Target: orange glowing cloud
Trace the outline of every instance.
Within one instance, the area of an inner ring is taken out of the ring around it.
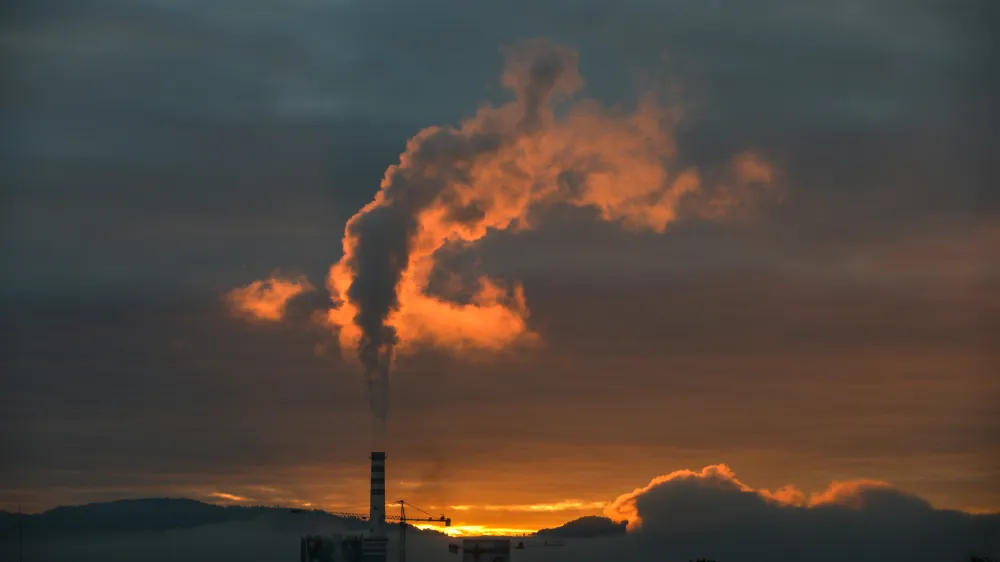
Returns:
[[[459,505],[449,506],[448,509],[454,511],[466,511],[479,510],[495,512],[557,512],[568,511],[601,509],[605,507],[605,502],[586,502],[578,500],[565,500],[560,502],[550,503],[524,504],[498,505],[489,504],[480,506],[474,505]]]
[[[763,202],[779,201],[782,196],[777,187],[777,178],[778,174],[773,165],[753,152],[743,152],[733,157],[719,184],[714,187],[712,196],[695,201],[698,215],[707,220],[719,220],[744,218]]]
[[[772,165],[766,161],[762,160],[758,155],[751,153],[742,153],[733,158],[733,166],[738,177],[743,182],[750,183],[757,182],[763,184],[770,185],[774,180],[775,172]]]
[[[699,472],[694,472],[690,470],[680,470],[653,478],[646,486],[634,489],[631,493],[622,494],[604,509],[604,515],[615,521],[628,521],[628,531],[638,529],[642,524],[637,504],[638,498],[659,486],[674,481],[686,481],[697,480],[712,483],[724,488],[735,489],[746,492],[753,490],[736,479],[734,472],[725,464],[706,466]]]
[[[265,280],[255,281],[247,286],[234,289],[225,295],[225,299],[232,313],[252,320],[276,322],[282,320],[289,301],[303,293],[314,290],[313,286],[303,277],[292,279],[282,279],[275,276]]]
[[[248,498],[241,496],[233,494],[222,492],[213,492],[209,494],[210,497],[229,502],[244,502],[248,501]]]
[[[857,509],[864,508],[865,492],[871,490],[893,490],[892,486],[885,482],[874,480],[858,480],[845,482],[833,482],[826,490],[810,497],[807,505],[811,506],[830,505],[838,505]]]
[[[864,507],[865,493],[870,490],[895,490],[889,483],[873,480],[860,480],[848,482],[834,482],[826,490],[809,496],[792,486],[785,486],[773,492],[763,489],[755,489],[738,480],[731,468],[724,464],[705,466],[700,472],[681,470],[653,478],[647,485],[620,496],[604,508],[604,515],[615,521],[628,521],[628,531],[638,530],[642,525],[638,502],[640,497],[660,487],[678,483],[691,484],[755,495],[768,502],[787,507],[810,508],[825,505],[837,505],[857,509]]]

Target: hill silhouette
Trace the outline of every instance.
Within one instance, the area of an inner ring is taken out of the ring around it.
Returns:
[[[538,530],[537,535],[560,538],[590,538],[625,534],[627,522],[616,522],[606,517],[598,516],[586,516],[568,522],[556,528]]]
[[[257,506],[221,506],[188,499],[166,498],[132,499],[82,505],[58,507],[39,514],[18,514],[0,511],[0,536],[10,538],[12,532],[17,533],[18,519],[22,521],[25,534],[33,536],[60,536],[114,534],[190,529],[206,525],[233,522],[248,521],[266,518],[279,522],[286,519],[302,522],[306,520],[328,520],[349,528],[365,529],[365,525],[360,520],[336,516],[319,510],[292,512],[289,508]]]

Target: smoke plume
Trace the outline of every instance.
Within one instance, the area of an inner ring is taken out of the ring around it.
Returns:
[[[520,285],[510,287],[481,276],[470,303],[456,303],[427,293],[428,286],[436,266],[435,253],[446,245],[474,243],[492,230],[532,229],[529,211],[537,206],[556,203],[595,207],[605,221],[619,221],[625,228],[662,231],[678,217],[682,198],[690,196],[717,215],[732,204],[736,193],[753,184],[769,184],[773,176],[769,164],[752,154],[738,155],[733,161],[732,183],[713,190],[724,198],[713,204],[712,192],[706,194],[696,170],[677,167],[672,132],[676,114],[645,100],[634,114],[605,109],[593,101],[581,101],[568,107],[565,117],[557,118],[553,106],[582,87],[575,50],[540,40],[531,40],[503,49],[507,62],[501,83],[515,94],[515,100],[499,107],[485,107],[456,127],[429,127],[410,140],[398,164],[388,168],[377,196],[348,222],[343,243],[343,257],[330,271],[328,285],[335,301],[327,320],[339,329],[342,347],[355,348],[368,376],[373,413],[384,421],[388,370],[397,349],[426,343],[452,349],[473,348],[495,349],[537,338],[527,327],[528,311]]]
[[[342,349],[356,349],[367,378],[372,412],[379,424],[385,425],[390,367],[397,353],[423,344],[454,350],[497,350],[509,345],[539,340],[527,325],[529,313],[521,286],[481,276],[463,292],[472,298],[459,302],[430,293],[429,286],[438,268],[438,250],[472,245],[492,231],[533,229],[539,214],[530,211],[555,204],[594,208],[602,220],[620,223],[624,229],[663,231],[684,211],[694,217],[713,221],[731,214],[773,181],[770,164],[752,153],[737,154],[727,168],[712,175],[722,182],[711,186],[703,185],[698,170],[678,165],[672,131],[679,113],[658,106],[652,99],[642,99],[634,113],[605,108],[595,101],[570,99],[583,85],[575,50],[542,40],[530,40],[502,49],[507,62],[501,83],[514,94],[514,100],[498,107],[486,106],[457,126],[432,126],[421,131],[408,142],[398,164],[388,167],[376,197],[346,223],[341,260],[330,268],[327,284],[334,302],[325,319],[337,332]]]

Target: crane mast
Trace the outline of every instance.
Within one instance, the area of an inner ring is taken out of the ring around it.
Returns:
[[[400,515],[386,517],[389,519],[398,519],[400,536],[399,541],[399,551],[398,558],[399,562],[406,562],[406,527],[408,522],[420,522],[443,523],[445,527],[451,527],[451,519],[441,515],[435,518],[425,511],[403,500],[400,500],[394,503],[398,503],[400,507]],[[407,517],[405,509],[407,505],[429,517]]]

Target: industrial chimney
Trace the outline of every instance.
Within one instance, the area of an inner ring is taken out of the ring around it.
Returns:
[[[385,487],[385,464],[386,456],[384,452],[371,452],[371,458],[370,506],[369,521],[369,537],[365,538],[362,545],[364,562],[385,562],[387,557],[387,540],[385,528],[385,506],[386,502]]]

